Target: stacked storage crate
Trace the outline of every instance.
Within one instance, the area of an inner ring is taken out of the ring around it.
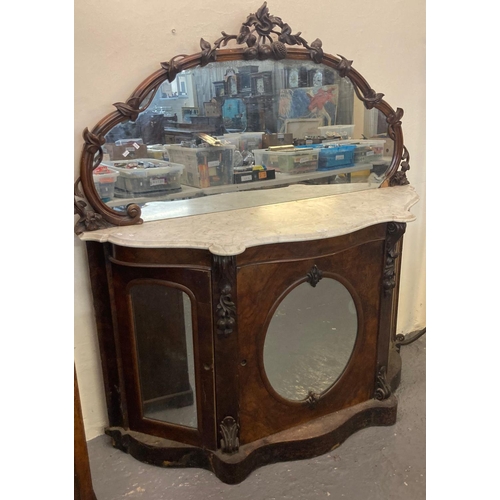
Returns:
[[[99,196],[102,201],[106,202],[110,201],[114,198],[115,186],[118,175],[114,170],[112,170],[105,165],[102,164],[93,170],[93,178],[96,189]]]
[[[279,172],[290,174],[297,174],[315,171],[318,167],[318,162],[319,150],[311,148],[293,148],[293,150],[285,151],[253,150],[256,165],[262,165],[269,169],[274,169]]]
[[[179,145],[167,145],[168,154],[171,161],[183,165],[184,167],[181,183],[185,185],[201,188],[205,188],[229,184],[233,184],[233,170],[235,145],[229,144],[230,145],[198,147],[186,147]]]
[[[117,173],[115,192],[117,198],[151,197],[164,195],[182,190],[180,182],[184,167],[180,164],[148,158],[126,161],[117,161],[103,162],[103,164],[111,170]]]
[[[223,143],[227,141],[229,143],[235,145],[236,149],[241,152],[246,151],[252,151],[255,149],[262,149],[262,140],[263,132],[243,132],[241,133],[235,133],[225,134],[222,136],[218,136],[217,139],[221,140]]]

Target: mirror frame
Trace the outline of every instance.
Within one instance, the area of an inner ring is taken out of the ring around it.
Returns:
[[[385,115],[388,126],[388,137],[394,141],[394,153],[382,187],[410,184],[405,175],[409,168],[409,153],[404,144],[401,121],[404,111],[400,108],[394,109],[383,99],[384,94],[376,92],[361,74],[352,67],[353,62],[340,55],[334,56],[323,52],[321,40],[317,39],[310,44],[298,33],[293,36],[290,26],[278,17],[270,15],[265,1],[256,13],[249,14],[237,35],[229,35],[223,31],[213,45],[201,38],[200,43],[201,52],[190,55],[180,54],[161,64],[161,68],[144,80],[125,102],[113,103],[116,110],[103,117],[90,131],[86,127],[83,133],[84,143],[80,161],[80,176],[74,184],[74,213],[79,216],[74,228],[76,234],[114,226],[123,226],[143,223],[140,206],[135,203],[128,204],[125,213],[118,212],[107,206],[99,197],[93,181],[93,171],[101,163],[106,134],[115,126],[127,120],[134,121],[149,105],[163,82],[172,82],[181,71],[206,65],[210,63],[243,60],[283,60],[312,61],[317,64],[321,63],[339,72],[340,76],[350,79],[356,95],[368,110],[375,108]],[[220,49],[233,40],[246,48]],[[277,35],[277,40],[273,40],[272,34]]]

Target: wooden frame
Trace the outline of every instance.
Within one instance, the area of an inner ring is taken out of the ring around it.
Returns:
[[[92,172],[100,163],[103,155],[102,146],[105,142],[104,136],[116,125],[125,120],[135,120],[148,106],[159,87],[167,80],[171,83],[181,71],[210,63],[243,60],[286,59],[321,63],[339,72],[340,76],[349,79],[353,85],[355,93],[367,109],[375,108],[385,115],[388,126],[388,135],[394,142],[394,153],[387,174],[387,184],[392,185],[407,185],[406,172],[409,168],[409,153],[404,145],[401,124],[403,113],[401,108],[393,109],[383,98],[384,94],[376,92],[361,75],[352,66],[352,62],[344,57],[330,55],[323,52],[321,40],[317,39],[310,44],[298,34],[292,35],[290,26],[277,17],[270,15],[265,2],[255,14],[250,14],[243,24],[238,35],[229,35],[225,32],[213,45],[201,38],[201,52],[190,55],[181,55],[173,57],[170,61],[161,63],[161,68],[143,81],[125,102],[114,103],[116,110],[103,118],[90,130],[86,128],[83,133],[84,143],[80,164],[80,176],[75,183],[75,214],[79,216],[75,226],[76,234],[112,225],[120,226],[141,223],[141,210],[138,204],[132,203],[127,206],[125,212],[117,212],[102,202],[93,183]],[[246,48],[220,49],[232,40],[241,45],[246,44]],[[273,41],[269,27],[275,28],[271,32],[278,34],[277,29],[281,29],[277,40]]]

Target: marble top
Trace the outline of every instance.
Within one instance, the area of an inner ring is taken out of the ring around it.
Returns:
[[[188,248],[205,249],[216,255],[225,256],[242,254],[246,248],[266,244],[314,240],[344,235],[375,224],[391,221],[409,223],[416,217],[408,210],[420,200],[413,187],[409,185],[402,186],[367,190],[342,194],[327,195],[323,193],[317,197],[262,206],[227,210],[222,212],[203,214],[149,222],[140,225],[116,227],[81,233],[80,238],[85,241],[107,242],[126,247],[157,248]],[[242,193],[230,193],[225,196],[237,196]]]

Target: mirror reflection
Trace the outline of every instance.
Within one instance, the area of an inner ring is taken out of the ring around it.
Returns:
[[[264,345],[264,368],[270,384],[277,393],[289,400],[305,400],[311,391],[318,395],[330,388],[344,371],[353,351],[358,327],[356,308],[351,295],[344,285],[334,279],[322,278],[314,288],[308,283],[303,283],[291,291],[278,306],[268,328]]]
[[[239,196],[231,201],[232,209],[378,187],[383,182],[393,154],[393,141],[387,137],[386,117],[376,109],[367,110],[355,94],[351,82],[327,66],[304,61],[285,60],[281,61],[234,61],[210,64],[205,67],[181,72],[173,83],[164,82],[153,97],[149,106],[134,122],[126,121],[114,127],[106,134],[102,164],[94,172],[94,181],[101,199],[117,211],[124,210],[128,203],[139,203],[145,220],[204,212],[205,203],[201,198],[216,194],[251,191],[251,195]],[[275,199],[262,191],[275,187]],[[225,199],[219,197],[217,202],[224,209]],[[210,212],[217,203],[211,203]]]
[[[186,293],[178,289],[158,284],[139,284],[131,287],[130,294],[138,363],[143,415],[152,419],[197,428],[196,392],[193,346],[191,303]]]

